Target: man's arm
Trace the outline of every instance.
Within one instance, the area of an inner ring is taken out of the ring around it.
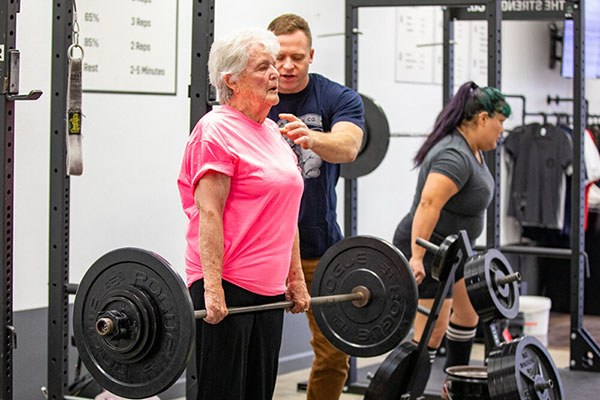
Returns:
[[[331,163],[348,163],[354,161],[358,154],[362,142],[363,132],[360,127],[350,122],[342,121],[335,123],[332,128],[331,132],[326,133],[310,130],[299,118],[292,114],[283,113],[278,116],[290,122],[280,129],[281,133],[287,135],[294,143],[299,145],[306,149],[311,149],[324,160]]]

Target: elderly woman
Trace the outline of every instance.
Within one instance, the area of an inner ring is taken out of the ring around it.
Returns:
[[[255,30],[236,33],[214,43],[209,56],[209,72],[211,84],[217,88],[220,106],[205,115],[194,128],[185,150],[178,185],[184,210],[189,220],[187,233],[186,266],[187,280],[195,309],[207,309],[206,319],[197,321],[197,335],[198,399],[272,399],[276,379],[283,321],[283,310],[276,310],[227,316],[228,307],[265,304],[286,299],[295,302],[291,312],[307,311],[310,301],[300,264],[297,225],[298,213],[303,184],[295,155],[280,134],[277,125],[266,117],[270,108],[278,102],[278,73],[275,67],[275,57],[279,49],[277,39],[270,31]]]

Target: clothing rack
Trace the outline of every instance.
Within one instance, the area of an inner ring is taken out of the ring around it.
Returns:
[[[553,102],[558,105],[562,102],[569,102],[574,103],[576,99],[570,98],[564,98],[557,95],[553,97],[551,95],[547,95],[546,101],[548,105],[551,105]],[[587,98],[584,100],[586,107],[586,112],[589,108],[589,102]]]
[[[512,98],[520,100],[522,102],[521,117],[521,125],[525,125],[527,117],[543,117],[543,123],[545,124],[549,121],[549,117],[556,117],[556,124],[562,123],[564,118],[566,119],[565,124],[570,125],[573,114],[558,112],[546,112],[542,111],[536,112],[528,112],[526,105],[526,96],[519,94],[505,94],[505,98]],[[553,98],[552,101],[556,101]]]
[[[596,124],[600,123],[600,114],[589,114],[587,115],[588,121],[589,124],[591,120],[591,123]]]

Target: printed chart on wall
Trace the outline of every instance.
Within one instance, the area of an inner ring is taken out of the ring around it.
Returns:
[[[149,94],[176,94],[177,42],[177,18],[178,0],[77,0],[77,18],[79,25],[79,43],[84,48],[83,69],[83,89],[87,92],[134,93]]]
[[[396,12],[395,81],[401,83],[409,83],[441,85],[442,81],[443,55],[443,13],[440,7],[397,7]],[[485,22],[477,21],[456,21],[454,36],[454,74],[455,84],[460,84],[471,79],[480,85],[485,85],[487,81],[487,27]]]

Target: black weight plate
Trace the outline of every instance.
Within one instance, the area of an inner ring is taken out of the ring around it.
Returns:
[[[82,361],[95,380],[104,388],[118,396],[137,399],[150,397],[162,392],[172,385],[182,374],[191,356],[195,337],[195,322],[192,302],[184,282],[166,261],[155,253],[133,248],[123,248],[109,252],[96,261],[85,274],[78,288],[74,303],[73,322],[75,341]],[[130,326],[127,334],[118,339],[98,335],[95,327],[99,313],[115,308],[128,316],[127,321]]]
[[[409,332],[416,314],[417,304],[417,287],[414,277],[406,259],[398,249],[384,240],[367,236],[354,236],[343,240],[330,247],[322,257],[314,274],[311,290],[312,297],[336,295],[349,293],[357,286],[366,286],[370,293],[370,300],[364,307],[357,307],[351,302],[341,302],[322,305],[313,309],[315,319],[325,337],[337,348],[350,355],[360,357],[370,357],[380,355],[396,347]]]
[[[561,378],[546,348],[535,337],[525,336],[501,345],[506,348],[502,351],[504,355],[500,357],[490,357],[490,365],[488,377],[491,398],[500,400],[539,399],[551,400],[564,398],[564,393]],[[543,385],[552,380],[552,387]]]
[[[516,382],[514,377],[514,373],[516,342],[510,342],[508,343],[502,343],[501,346],[502,351],[499,356],[491,359],[488,365],[488,381],[490,393],[490,397],[493,399],[506,398],[519,398]]]
[[[489,249],[468,259],[464,267],[464,276],[468,294],[471,302],[483,322],[488,322],[497,319],[511,319],[516,317],[518,313],[519,301],[519,290],[517,280],[500,286],[495,280],[513,273],[512,267],[502,253],[495,249]]]
[[[361,94],[364,106],[365,129],[363,133],[363,141],[358,155],[352,163],[341,164],[341,177],[348,179],[354,179],[368,174],[377,168],[383,160],[386,154],[389,145],[390,131],[386,116],[382,109],[369,97]]]
[[[506,365],[507,361],[512,360],[512,364],[514,364],[514,355],[509,353],[514,349],[510,346],[506,346],[506,343],[502,343],[499,348],[497,348],[490,353],[488,360],[488,386],[490,393],[490,397],[493,398],[500,393],[506,393],[511,383],[507,383],[510,374],[507,370]],[[490,375],[494,376],[493,386],[490,382]]]
[[[417,350],[417,346],[412,342],[403,342],[390,353],[379,367],[369,384],[364,399],[367,400],[398,400],[411,389],[409,388],[411,377],[413,378],[413,382],[411,393],[411,398],[416,398],[424,392],[431,370],[428,354],[425,354],[419,361]]]
[[[432,262],[432,269],[431,274],[434,279],[440,281],[444,281],[451,269],[457,259],[457,255],[460,248],[459,236],[455,234],[446,237],[440,245],[438,251],[434,254],[434,258]]]

